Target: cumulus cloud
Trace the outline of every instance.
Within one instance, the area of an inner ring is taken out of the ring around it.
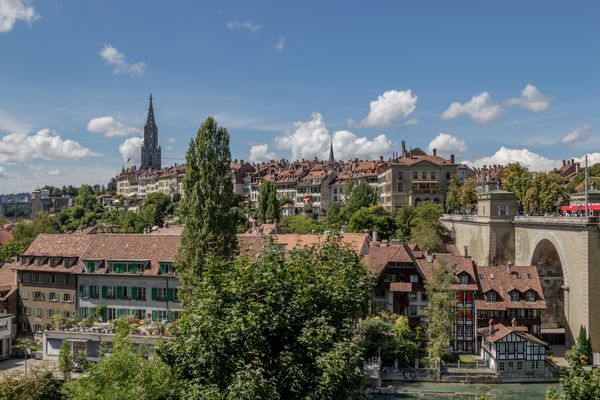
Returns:
[[[61,176],[61,172],[60,169],[51,169],[53,170],[50,170],[46,173],[50,176]]]
[[[580,126],[569,132],[562,137],[561,136],[560,142],[564,144],[569,144],[577,142],[582,141],[588,138],[592,135],[592,128],[591,124],[587,123],[581,126]]]
[[[5,168],[1,166],[0,167],[0,178],[2,178],[7,177],[7,173]]]
[[[171,144],[175,143],[176,142],[176,138],[174,137],[168,137],[167,140],[168,143]]]
[[[487,123],[499,117],[503,114],[503,110],[499,105],[495,104],[491,101],[491,96],[488,91],[475,96],[463,104],[454,101],[441,115],[442,120],[452,119],[464,114],[469,116],[474,121],[478,123]]]
[[[581,167],[583,168],[585,164],[585,157],[587,154],[588,158],[588,166],[591,166],[600,163],[600,152],[597,152],[593,153],[588,153],[579,158],[575,158],[575,161],[581,163]]]
[[[512,106],[513,105],[518,105],[529,110],[536,112],[544,111],[550,106],[552,99],[543,95],[534,85],[528,83],[524,88],[521,93],[521,97],[517,98],[512,98],[505,101],[505,104]]]
[[[29,1],[19,0],[2,0],[0,3],[0,32],[7,32],[12,30],[14,26],[18,21],[22,21],[31,25],[32,23],[40,18],[38,14],[33,6],[28,5]]]
[[[517,162],[533,171],[550,171],[561,166],[561,161],[557,160],[554,160],[544,157],[525,148],[521,149],[512,149],[502,146],[493,156],[485,157],[472,161],[467,161],[466,164],[477,167],[484,165],[500,164],[504,165]]]
[[[20,163],[36,159],[55,160],[75,160],[93,156],[99,156],[100,154],[82,146],[78,142],[68,139],[63,139],[56,133],[48,129],[43,129],[34,134],[22,133],[14,133],[6,135],[0,139],[0,163]]]
[[[418,124],[419,122],[418,120],[413,118],[414,119],[409,119],[404,122],[403,125],[404,127],[408,127],[413,126]]]
[[[433,153],[433,149],[436,149],[438,155],[448,158],[450,154],[454,154],[459,158],[467,149],[467,143],[449,134],[445,133],[441,133],[433,139],[429,144],[428,149],[429,153]]]
[[[268,144],[262,144],[256,145],[251,146],[250,153],[250,161],[255,162],[261,162],[265,161],[274,160],[277,158],[276,154],[273,152],[269,152]]]
[[[311,159],[315,157],[323,159],[328,157],[330,143],[333,137],[333,146],[336,159],[359,158],[373,158],[391,152],[392,142],[384,135],[380,135],[372,140],[365,137],[359,137],[350,131],[344,130],[335,132],[331,135],[320,113],[313,113],[308,121],[295,122],[293,129],[282,135],[275,138],[277,148],[290,151],[293,159]]]
[[[87,125],[87,130],[94,133],[99,133],[107,137],[126,136],[141,136],[143,132],[142,129],[129,126],[122,122],[115,119],[111,116],[102,116],[90,120]]]
[[[351,127],[355,126],[370,127],[386,127],[390,125],[400,118],[405,117],[412,113],[416,107],[418,97],[410,90],[392,90],[386,91],[375,100],[371,101],[369,105],[370,111],[366,118],[362,120],[359,125],[350,120],[348,122]],[[407,126],[416,123],[416,120],[408,120],[405,125]]]
[[[283,52],[285,49],[286,44],[286,40],[285,37],[280,37],[276,43],[275,42],[274,49],[278,52]]]
[[[234,20],[236,21],[231,21],[227,22],[227,27],[230,29],[245,29],[251,32],[255,32],[259,30],[261,27],[261,25],[257,24],[252,21],[240,21]]]
[[[128,63],[124,54],[110,44],[107,44],[101,49],[99,53],[102,59],[109,65],[114,66],[113,73],[118,74],[128,74],[135,77],[143,76],[146,66],[146,62]]]
[[[133,137],[127,139],[119,145],[119,151],[121,155],[122,159],[124,163],[133,165],[135,164],[139,165],[141,158],[141,148],[143,144],[143,139],[139,137]]]

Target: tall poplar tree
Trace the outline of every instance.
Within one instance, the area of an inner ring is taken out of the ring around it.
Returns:
[[[229,134],[225,128],[219,127],[213,117],[208,117],[201,126],[195,138],[191,140],[186,156],[186,172],[183,182],[184,195],[180,204],[180,216],[184,227],[176,262],[177,271],[183,284],[184,301],[193,290],[202,274],[207,269],[206,258],[229,258],[234,254],[236,247],[236,231],[235,216],[232,210],[234,203],[233,185],[230,170],[231,157],[229,145]]]
[[[263,180],[259,189],[258,218],[261,223],[264,223],[268,221],[278,221],[279,219],[281,205],[277,197],[277,188],[274,182],[267,180]]]

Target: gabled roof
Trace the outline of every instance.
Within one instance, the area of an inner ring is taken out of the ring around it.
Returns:
[[[545,309],[546,305],[540,279],[536,267],[532,266],[476,266],[481,293],[485,294],[492,290],[496,292],[500,297],[496,302],[488,303],[484,296],[476,299],[476,308],[484,310],[504,310],[514,308],[537,309]],[[522,295],[531,289],[536,292],[536,301],[530,302],[523,300],[515,302],[511,301],[510,294],[514,290],[518,290]]]
[[[377,274],[382,273],[388,265],[390,263],[412,263],[412,259],[403,245],[396,245],[384,246],[372,244],[369,249],[369,253],[364,257],[365,263],[370,272]]]
[[[486,338],[489,342],[494,343],[499,341],[510,334],[513,333],[522,338],[529,341],[533,341],[541,345],[545,345],[545,343],[536,337],[528,333],[528,328],[523,326],[507,326],[501,323],[497,323],[491,325],[491,334],[490,331],[490,327],[483,327],[478,329],[478,333],[482,336]]]
[[[27,256],[64,257],[79,257],[88,247],[94,241],[94,235],[68,234],[39,234],[27,249],[23,255]]]

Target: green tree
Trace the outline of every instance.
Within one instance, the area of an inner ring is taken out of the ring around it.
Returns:
[[[377,195],[375,191],[367,182],[362,182],[353,186],[346,207],[346,214],[348,219],[357,211],[362,208],[377,204]]]
[[[444,261],[440,261],[434,268],[430,279],[425,283],[425,287],[429,301],[427,305],[422,311],[422,315],[426,323],[427,345],[427,354],[430,361],[434,363],[438,372],[438,379],[440,372],[441,364],[448,351],[452,337],[452,329],[454,320],[453,307],[455,302],[454,297],[453,285],[456,280],[453,268]]]
[[[461,207],[460,197],[461,193],[461,184],[456,174],[452,175],[450,184],[447,193],[446,192],[445,205],[446,211],[451,213],[459,211]]]
[[[328,229],[333,230],[340,230],[342,226],[345,222],[345,213],[343,208],[337,203],[332,203],[327,212],[325,223]]]
[[[262,182],[259,189],[259,199],[257,211],[259,222],[264,223],[268,221],[279,221],[279,218],[281,206],[277,196],[277,187],[274,182],[265,179]]]
[[[408,323],[408,319],[404,316],[387,313],[383,313],[380,315],[371,317],[360,321],[357,327],[357,334],[360,339],[360,344],[364,349],[366,358],[377,356],[381,356],[382,360],[387,363],[393,363],[397,361],[399,366],[404,367],[409,366],[412,359],[418,347],[414,340],[414,335]]]
[[[350,232],[362,232],[366,230],[370,232],[375,231],[380,235],[381,239],[390,239],[395,233],[397,228],[395,219],[380,205],[375,205],[368,208],[362,208],[356,211],[351,217],[348,224],[348,228]]]
[[[504,169],[502,185],[505,190],[515,193],[518,202],[523,209],[524,207],[523,200],[527,191],[531,186],[531,173],[527,168],[522,166],[518,162],[510,164]]]
[[[0,376],[0,399],[14,400],[60,400],[65,399],[61,391],[62,382],[49,371],[35,370],[26,377],[21,372],[13,373],[4,371]]]
[[[230,173],[231,156],[229,146],[229,134],[225,128],[217,126],[217,123],[211,116],[204,121],[195,138],[191,140],[186,156],[186,171],[183,183],[184,196],[180,204],[180,218],[184,226],[176,263],[179,276],[183,284],[182,297],[186,302],[186,294],[192,294],[196,282],[206,268],[205,260],[207,255],[228,258],[234,253],[236,246],[236,228],[235,215],[232,211],[234,200],[233,186]]]
[[[60,347],[59,354],[59,369],[62,375],[64,380],[70,379],[73,368],[71,350],[71,343],[67,340],[63,340]]]
[[[174,398],[179,388],[176,379],[172,374],[169,367],[157,357],[146,358],[142,353],[142,349],[132,345],[127,326],[124,320],[117,327],[112,349],[110,354],[103,356],[85,375],[67,382],[64,386],[64,392],[67,399],[78,400],[160,400]]]
[[[22,242],[29,246],[37,236],[38,234],[45,233],[59,233],[59,225],[56,218],[46,213],[39,213],[29,222],[19,222],[12,231],[13,237],[15,241]]]
[[[558,393],[558,391],[554,389],[550,389],[546,396],[546,400],[600,400],[600,369],[595,369],[588,371],[580,367],[575,368],[571,368],[567,374],[560,379],[564,394]]]
[[[477,202],[477,193],[475,189],[475,180],[471,179],[464,182],[460,189],[460,193],[459,197],[460,209],[468,211],[475,209]]]
[[[566,352],[566,358],[572,368],[580,367],[581,365],[585,365],[589,364],[592,359],[592,354],[591,341],[584,326],[581,326],[580,329],[579,334],[574,345]]]
[[[162,226],[167,215],[170,207],[172,203],[171,197],[165,194],[156,192],[147,195],[144,200],[144,205],[142,210],[147,207],[152,206],[151,211],[151,226]]]
[[[240,256],[233,260],[215,259],[207,263],[215,273],[204,274],[197,287],[198,303],[180,323],[180,334],[185,340],[172,340],[166,343],[161,353],[167,363],[177,371],[184,386],[183,397],[193,399],[363,399],[362,376],[363,352],[352,339],[352,323],[366,311],[365,307],[373,282],[359,256],[336,237],[330,237],[323,245],[288,251],[285,258],[275,249],[250,258]]]
[[[437,229],[433,226],[424,224],[418,224],[412,228],[411,232],[410,241],[418,245],[420,249],[427,250],[434,252],[439,252],[444,250],[444,244],[442,238],[439,233]]]
[[[417,244],[422,250],[439,251],[443,251],[443,244],[442,236],[446,231],[439,220],[442,215],[442,206],[430,201],[425,201],[419,203],[414,209],[414,214],[411,219],[410,241]]]
[[[415,207],[408,205],[406,205],[397,210],[395,216],[396,224],[397,228],[395,236],[400,239],[404,241],[409,241],[411,236],[411,232],[414,225]]]
[[[523,196],[522,201],[523,206],[526,211],[541,213],[541,214],[554,211],[555,204],[559,199],[561,195],[563,178],[554,173],[539,172],[531,174],[531,184]]]
[[[13,240],[6,243],[0,247],[0,261],[9,262],[13,261],[14,257],[15,257],[25,252],[28,246],[26,242]]]
[[[303,234],[318,233],[322,232],[322,227],[317,220],[311,217],[303,215],[283,217],[279,225],[280,229],[285,233]]]

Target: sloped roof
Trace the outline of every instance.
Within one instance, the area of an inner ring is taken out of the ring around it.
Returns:
[[[536,267],[532,266],[511,266],[508,274],[508,266],[477,266],[476,268],[480,290],[483,295],[492,290],[496,292],[499,296],[496,302],[487,303],[485,296],[481,296],[475,300],[477,309],[488,310],[504,310],[514,308],[537,309],[545,309],[546,305],[540,279]],[[516,302],[511,301],[510,294],[513,290],[517,290],[522,294],[530,290],[535,291],[537,295],[535,302],[528,302],[522,299]]]
[[[528,333],[528,328],[523,326],[507,326],[501,323],[492,324],[492,333],[490,334],[490,327],[483,327],[478,329],[478,333],[486,338],[489,342],[494,343],[502,339],[512,333],[516,334],[526,340],[533,341],[544,346],[546,344],[538,338]]]
[[[78,257],[84,252],[93,241],[95,236],[93,235],[69,234],[39,234],[30,245],[23,255],[29,256]]]
[[[412,260],[410,256],[402,245],[381,246],[372,244],[369,249],[369,253],[364,257],[365,263],[370,272],[377,274],[380,274],[386,267],[389,263],[394,262],[412,263]]]

